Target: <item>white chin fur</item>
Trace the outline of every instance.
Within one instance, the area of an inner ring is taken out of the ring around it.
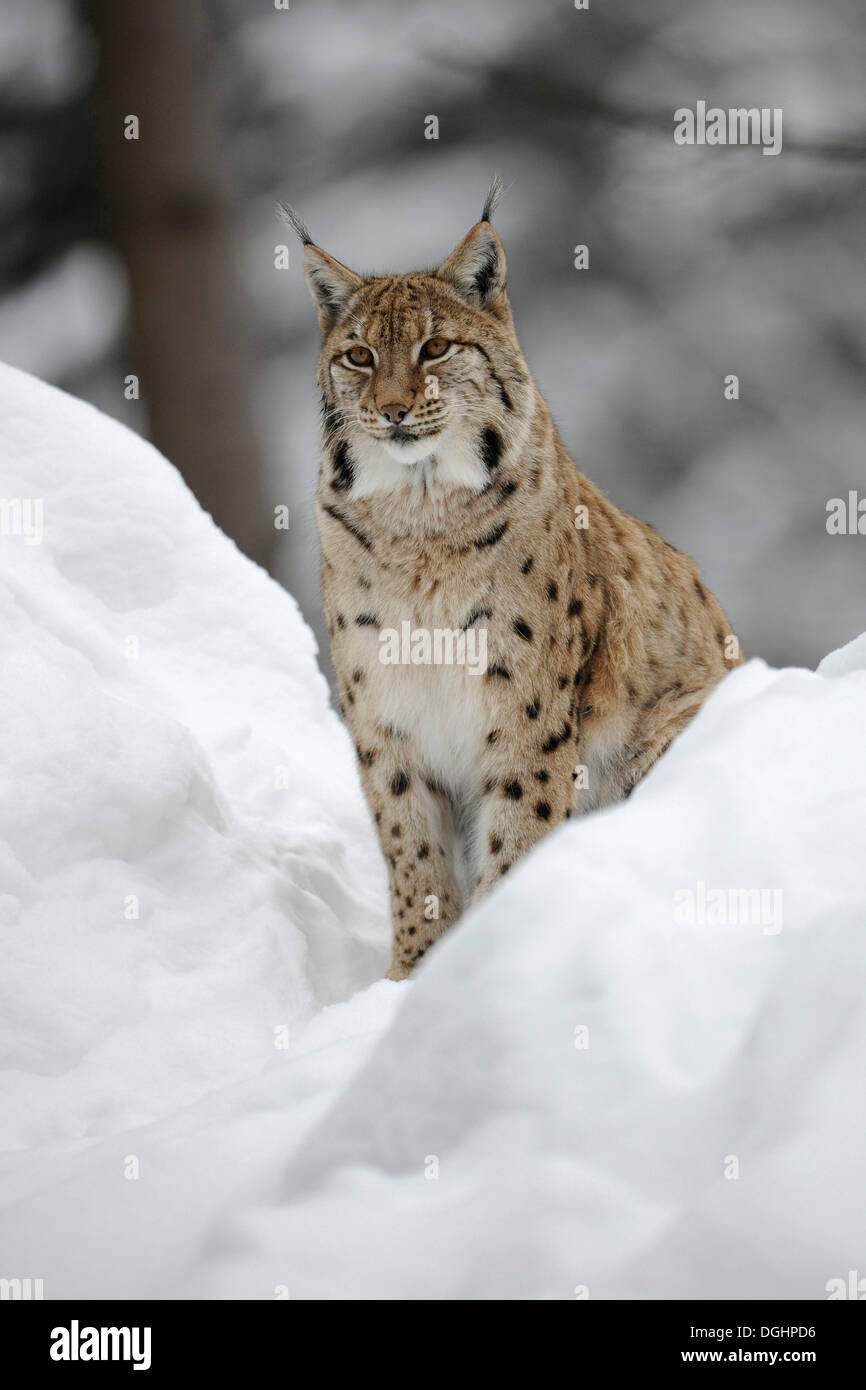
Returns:
[[[354,433],[349,443],[356,472],[350,496],[358,499],[424,485],[425,489],[445,493],[457,488],[465,488],[475,492],[482,490],[489,480],[479,457],[475,430],[465,430],[459,425],[444,428],[437,436],[430,435],[409,445],[390,440],[378,440],[361,432]]]
[[[429,436],[410,442],[404,442],[388,439],[381,441],[384,448],[390,457],[402,464],[412,465],[432,455],[439,440],[439,434]]]

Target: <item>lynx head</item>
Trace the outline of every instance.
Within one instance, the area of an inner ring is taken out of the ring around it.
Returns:
[[[406,274],[363,276],[349,269],[313,243],[303,223],[287,208],[283,212],[303,240],[305,275],[316,307],[323,340],[319,366],[325,445],[325,468],[335,489],[358,497],[407,487],[421,476],[447,490],[463,486],[477,493],[487,486],[515,433],[515,421],[522,416],[532,387],[515,335],[506,290],[506,261],[502,245],[490,221],[500,186],[496,180],[485,203],[482,217],[438,269]]]

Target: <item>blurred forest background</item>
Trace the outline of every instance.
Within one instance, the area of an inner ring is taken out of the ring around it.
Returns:
[[[645,517],[700,563],[750,656],[809,664],[866,628],[866,537],[827,534],[827,499],[866,489],[866,5],[857,0],[591,0],[587,11],[566,0],[342,0],[143,0],[0,0],[0,357],[53,382],[154,438],[225,531],[292,591],[322,641],[313,499],[317,472],[316,325],[294,243],[287,268],[278,268],[276,248],[289,239],[273,213],[277,197],[299,208],[323,247],[357,270],[406,270],[441,261],[476,219],[493,172],[507,184],[496,222],[508,254],[510,291],[522,347],[577,463],[619,504]],[[784,151],[675,146],[673,111],[701,99],[710,105],[784,108]],[[273,507],[290,506],[290,530],[274,530]],[[724,377],[740,377],[740,400],[725,400]],[[589,269],[574,269],[575,245],[589,246]],[[126,399],[125,378],[138,374],[142,399]],[[139,140],[123,137],[128,114],[140,118]],[[439,117],[439,140],[425,139],[426,116]]]

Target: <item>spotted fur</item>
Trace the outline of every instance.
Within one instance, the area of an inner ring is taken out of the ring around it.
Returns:
[[[342,712],[355,741],[362,781],[389,871],[393,933],[390,978],[402,978],[469,903],[477,901],[533,843],[567,817],[625,797],[695,713],[726,670],[742,660],[723,610],[704,585],[693,561],[606,498],[568,456],[518,345],[506,292],[506,256],[486,213],[437,271],[360,277],[315,246],[300,221],[307,277],[323,333],[318,379],[322,404],[322,463],[317,504],[323,598]],[[488,665],[481,677],[458,665],[384,665],[380,635],[408,621],[414,629],[487,632]]]

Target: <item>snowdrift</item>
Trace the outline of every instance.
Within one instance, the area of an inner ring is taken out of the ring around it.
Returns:
[[[240,555],[201,511],[171,466],[137,437],[65,395],[5,367],[0,370],[0,649],[0,950],[0,1111],[0,1277],[43,1278],[46,1297],[454,1298],[827,1297],[827,1282],[866,1267],[864,1076],[866,1072],[866,883],[862,868],[866,808],[866,636],[826,659],[817,672],[770,669],[756,659],[732,674],[628,803],[556,830],[400,985],[382,980],[388,947],[385,882],[345,732],[330,709],[313,642],[293,600]]]

